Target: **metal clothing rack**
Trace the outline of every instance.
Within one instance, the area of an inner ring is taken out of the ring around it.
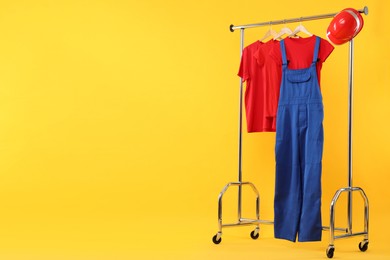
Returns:
[[[353,39],[349,41],[349,76],[348,125],[348,187],[337,190],[331,202],[330,209],[330,227],[323,227],[323,230],[330,230],[330,238],[329,245],[326,251],[327,257],[332,258],[335,250],[334,241],[337,239],[358,236],[364,236],[364,238],[359,244],[359,249],[364,252],[368,249],[368,243],[369,203],[366,195],[362,188],[358,187],[353,187],[352,162],[352,127],[353,93]],[[219,244],[222,240],[222,229],[225,227],[244,226],[249,225],[255,225],[256,227],[249,235],[256,240],[259,236],[260,224],[273,224],[273,221],[265,220],[260,220],[260,198],[259,193],[254,184],[250,182],[242,182],[242,129],[243,107],[243,81],[240,77],[239,98],[239,123],[238,154],[238,181],[226,184],[220,193],[218,199],[218,225],[219,229],[216,235],[212,239],[215,244]],[[240,28],[240,56],[242,56],[244,45],[244,30],[251,28],[274,25],[315,20],[333,18],[339,12],[326,14],[294,18],[251,24],[234,26],[230,24],[230,31],[233,32]],[[224,224],[222,220],[222,199],[227,190],[233,186],[238,187],[238,211],[237,222]],[[363,199],[364,203],[364,231],[360,232],[353,232],[352,227],[352,192],[359,192]],[[242,218],[242,186],[247,186],[251,187],[256,197],[255,207],[256,209],[256,219]],[[342,193],[348,193],[348,203],[347,208],[348,214],[347,218],[348,224],[348,228],[335,228],[335,209],[336,203]],[[364,8],[356,11],[368,15],[368,8],[366,5]],[[334,231],[342,231],[344,234],[336,236]]]

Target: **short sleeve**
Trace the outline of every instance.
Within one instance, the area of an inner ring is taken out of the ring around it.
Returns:
[[[254,54],[254,58],[255,58],[257,63],[259,66],[263,66],[265,62],[265,56],[266,54],[264,52],[264,48],[259,47],[257,51]]]
[[[242,78],[244,82],[245,81],[248,80],[250,76],[250,56],[247,48],[244,48],[241,59],[239,70],[238,72],[238,76]]]
[[[334,46],[331,44],[326,40],[321,38],[320,47],[319,51],[318,58],[322,63],[326,61],[326,60],[332,52],[334,50]]]
[[[268,53],[270,58],[278,65],[282,65],[282,57],[281,53],[280,46],[279,44],[273,44]]]

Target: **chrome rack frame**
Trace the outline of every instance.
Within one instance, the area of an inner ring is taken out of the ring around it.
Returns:
[[[339,189],[334,196],[331,202],[330,211],[330,227],[323,227],[323,230],[330,230],[330,240],[329,245],[326,251],[328,258],[332,258],[335,250],[334,241],[337,239],[363,235],[364,239],[359,245],[359,249],[364,252],[368,249],[368,233],[369,211],[369,203],[366,195],[362,188],[358,187],[352,187],[352,130],[353,88],[353,38],[349,43],[349,97],[348,108],[349,112],[348,133],[348,187]],[[239,108],[238,164],[238,181],[226,184],[220,193],[218,199],[218,225],[219,229],[216,235],[214,235],[212,240],[215,244],[219,244],[222,240],[222,228],[229,227],[253,225],[257,226],[249,235],[256,240],[259,236],[260,224],[273,224],[273,221],[265,220],[260,220],[260,196],[258,191],[252,182],[242,182],[242,133],[243,105],[243,81],[240,77],[239,92]],[[332,18],[339,13],[332,13],[312,16],[308,16],[289,19],[278,20],[252,24],[234,26],[230,25],[230,32],[240,29],[240,57],[242,56],[244,45],[244,30],[251,28],[274,25],[315,20]],[[222,218],[222,199],[227,190],[233,186],[238,187],[238,194],[237,223],[232,223],[224,224]],[[356,233],[352,232],[352,192],[359,192],[364,200],[364,231]],[[256,201],[255,205],[256,211],[256,219],[242,218],[242,186],[247,186],[251,187],[256,197]],[[348,228],[335,228],[335,206],[337,201],[341,194],[348,193]],[[368,15],[368,8],[366,5],[363,9],[357,10],[361,13]],[[341,231],[346,233],[342,235],[335,236],[335,231]]]

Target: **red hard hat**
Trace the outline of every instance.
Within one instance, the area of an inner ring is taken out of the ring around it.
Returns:
[[[329,40],[333,43],[337,45],[343,44],[349,41],[355,37],[361,30],[364,24],[363,18],[357,10],[350,8],[346,8],[336,15],[331,22],[327,30],[327,36]]]

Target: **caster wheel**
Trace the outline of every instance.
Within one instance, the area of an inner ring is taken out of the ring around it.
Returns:
[[[251,238],[255,240],[259,237],[259,233],[257,229],[255,230],[253,230],[250,234]]]
[[[328,258],[333,258],[335,249],[333,246],[329,246],[326,251],[326,254]]]
[[[222,239],[220,236],[218,240],[218,234],[217,234],[213,236],[212,240],[214,244],[220,244],[222,240]]]
[[[359,247],[360,251],[365,252],[368,248],[368,244],[370,243],[366,240],[363,241],[359,243]]]

